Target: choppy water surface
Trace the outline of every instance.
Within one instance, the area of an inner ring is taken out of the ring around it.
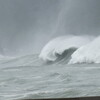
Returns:
[[[70,97],[89,96],[99,96],[100,94],[100,64],[75,64],[71,65],[63,64],[53,64],[45,65],[40,62],[37,58],[36,56],[32,55],[29,56],[17,58],[11,60],[7,60],[1,61],[0,66],[0,100],[10,100],[26,98],[33,98],[31,99],[40,98],[53,98]]]
[[[29,98],[35,99],[36,98],[58,98],[88,96],[100,96],[100,0],[0,0],[0,100],[9,100]],[[18,57],[15,56],[27,55],[26,56]],[[8,58],[12,56],[17,58]],[[35,54],[39,52],[39,55]],[[85,64],[89,62],[91,64]]]

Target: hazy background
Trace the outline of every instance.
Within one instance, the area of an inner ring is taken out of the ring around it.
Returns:
[[[0,54],[5,55],[10,55],[12,56],[17,55],[21,55],[33,53],[38,53],[47,42],[53,38],[57,36],[72,34],[76,35],[80,35],[87,34],[91,36],[92,35],[96,36],[100,34],[100,0],[0,0]]]

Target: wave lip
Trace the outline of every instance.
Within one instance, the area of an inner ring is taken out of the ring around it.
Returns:
[[[39,58],[43,59],[45,62],[52,61],[56,61],[59,57],[60,55],[60,57],[66,52],[64,51],[68,52],[74,48],[76,49],[74,51],[78,48],[82,46],[83,45],[84,45],[90,41],[87,37],[83,36],[61,36],[63,37],[59,37],[52,40],[48,43],[47,44],[42,50],[39,56]]]
[[[86,45],[81,47],[73,53],[71,57],[72,57],[70,61],[69,60],[69,64],[82,63],[100,63],[100,36],[94,40]]]

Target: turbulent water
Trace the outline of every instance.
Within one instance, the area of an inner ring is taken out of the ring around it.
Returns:
[[[83,45],[84,45],[90,41],[92,40],[88,37],[84,36],[62,36],[60,37],[59,37],[50,41],[43,49],[40,54],[39,57],[43,59],[45,61],[54,61],[58,58],[57,55],[58,54],[59,55],[63,55],[61,54],[68,50],[70,49],[74,49],[72,48],[77,49]]]
[[[59,98],[91,96],[100,96],[100,0],[0,0],[0,100],[9,100],[31,98],[29,99],[42,98]]]
[[[99,96],[100,92],[100,64],[95,64],[95,61],[93,64],[89,64],[91,63],[87,61],[86,62],[79,60],[81,64],[78,64],[78,60],[77,59],[78,57],[83,55],[85,53],[80,53],[79,51],[81,50],[85,52],[91,47],[92,52],[91,50],[87,56],[88,56],[89,60],[91,60],[90,54],[91,56],[96,51],[94,50],[93,52],[94,44],[97,51],[96,52],[100,50],[98,46],[97,42],[99,43],[100,38],[86,42],[83,44],[84,39],[79,37],[73,37],[74,41],[79,39],[80,40],[81,38],[81,46],[76,43],[77,45],[71,45],[75,42],[70,42],[70,45],[68,49],[68,45],[65,45],[62,51],[62,54],[61,52],[59,53],[55,52],[53,56],[57,59],[51,61],[48,60],[48,56],[50,57],[47,52],[45,52],[45,48],[49,48],[49,54],[52,54],[52,50],[55,46],[56,45],[51,45],[53,43],[59,42],[61,41],[67,44],[67,40],[70,41],[73,39],[71,37],[71,40],[65,37],[66,38],[62,37],[66,40],[62,41],[61,36],[61,38],[57,38],[53,40],[52,41],[51,39],[52,43],[50,41],[43,49],[43,51],[41,51],[42,55],[40,54],[27,55],[25,56],[13,58],[5,57],[2,56],[0,60],[0,100],[5,100],[24,99],[29,99],[29,98],[33,99],[40,98],[61,98],[74,97]],[[62,49],[57,48],[56,47],[55,51],[60,50]],[[76,64],[72,64],[73,58]],[[45,56],[47,60],[41,58]],[[47,45],[49,44],[50,43],[50,45],[50,49]],[[79,56],[73,56],[77,54]],[[43,55],[46,53],[48,55]]]
[[[33,98],[31,99],[40,98],[58,98],[71,97],[90,96],[98,96],[100,93],[100,70],[100,64],[84,64],[78,65],[80,64],[73,65],[61,64],[53,64],[48,65],[44,64],[40,61],[37,59],[37,55],[29,55],[29,56],[13,59],[7,60],[3,60],[0,64],[0,100],[10,100],[26,98]]]

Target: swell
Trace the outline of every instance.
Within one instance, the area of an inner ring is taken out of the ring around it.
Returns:
[[[9,69],[9,68],[13,69],[11,68],[17,68],[22,67],[20,68],[25,67],[29,67],[34,66],[32,67],[37,66],[41,66],[43,64],[43,60],[42,62],[41,59],[38,58],[38,54],[32,54],[30,55],[29,55],[17,57],[10,59],[10,58],[5,60],[1,59],[3,60],[0,60],[0,66],[1,70],[3,68]]]

